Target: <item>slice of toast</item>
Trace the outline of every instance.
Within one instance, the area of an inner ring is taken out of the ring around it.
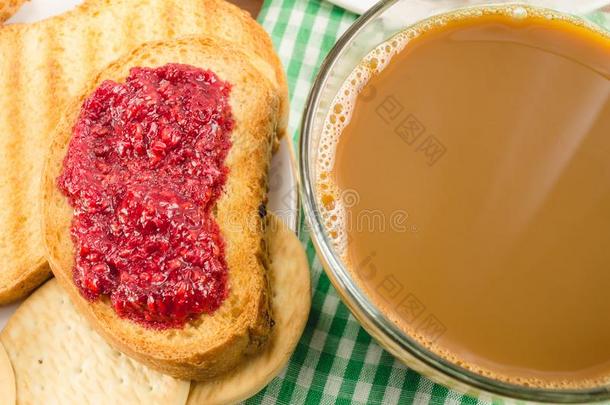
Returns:
[[[24,405],[53,404],[115,404],[119,399],[126,404],[153,404],[184,405],[188,395],[190,382],[176,379],[154,371],[113,349],[79,315],[68,297],[55,280],[50,280],[27,299],[17,310],[1,333],[0,338],[6,349],[15,373],[16,387],[18,403]],[[2,403],[5,404],[6,397],[2,397]]]
[[[202,380],[231,369],[248,353],[257,351],[267,340],[271,322],[268,303],[268,285],[265,268],[267,255],[263,244],[263,221],[259,214],[259,206],[266,199],[267,173],[278,123],[280,98],[274,86],[261,75],[240,49],[224,41],[204,37],[146,44],[106,68],[70,106],[56,129],[43,177],[44,235],[50,265],[60,284],[65,288],[80,311],[89,319],[96,330],[118,349],[155,369],[179,378]],[[232,145],[225,162],[229,170],[225,187],[214,208],[214,215],[225,243],[225,255],[228,268],[228,295],[219,309],[210,315],[203,315],[182,329],[152,330],[128,320],[119,318],[107,300],[88,301],[82,297],[73,280],[74,257],[70,229],[72,210],[63,194],[56,188],[56,180],[61,170],[73,127],[85,98],[107,78],[122,83],[133,66],[158,67],[169,63],[181,63],[210,70],[232,85],[230,100],[235,126],[231,134]]]
[[[224,39],[240,49],[263,75],[273,82],[281,98],[282,118],[278,127],[281,133],[287,122],[287,93],[284,73],[267,34],[247,13],[221,0],[89,0],[71,12],[33,24],[13,24],[0,28],[0,228],[4,230],[0,235],[0,305],[22,298],[49,276],[50,272],[45,259],[40,225],[40,173],[52,132],[65,106],[83,88],[93,75],[115,60],[144,42],[166,40],[192,35],[206,35]]]

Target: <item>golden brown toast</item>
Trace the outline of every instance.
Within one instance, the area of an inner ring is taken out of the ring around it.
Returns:
[[[267,34],[247,13],[221,0],[91,0],[65,14],[32,24],[12,24],[0,28],[0,153],[0,228],[4,229],[0,237],[0,305],[14,301],[26,295],[51,274],[45,260],[40,224],[40,173],[52,132],[66,104],[84,87],[94,74],[121,56],[144,42],[172,39],[192,35],[209,35],[226,40],[238,47],[259,70],[259,74],[273,82],[281,96],[282,117],[278,127],[281,133],[287,122],[287,93],[284,73]]]
[[[55,131],[43,178],[44,237],[50,265],[60,284],[69,294],[79,311],[87,317],[95,329],[119,350],[155,369],[178,378],[200,380],[217,375],[234,367],[246,354],[258,351],[267,340],[271,324],[266,273],[267,253],[264,248],[263,220],[259,214],[259,206],[266,198],[268,169],[279,118],[280,97],[275,86],[263,77],[240,48],[218,39],[200,37],[146,44],[111,65],[100,73],[66,110]],[[213,211],[225,244],[225,256],[228,269],[228,295],[218,310],[209,315],[202,315],[181,329],[154,330],[118,316],[108,301],[101,299],[91,302],[83,298],[73,280],[74,257],[70,229],[72,210],[67,200],[56,186],[73,128],[85,98],[107,78],[121,83],[127,77],[129,69],[136,66],[157,67],[168,63],[181,63],[210,70],[232,85],[230,104],[235,125],[231,135],[232,144],[225,162],[229,172],[226,183]]]

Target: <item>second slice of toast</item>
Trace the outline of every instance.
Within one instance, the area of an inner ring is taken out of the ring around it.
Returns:
[[[61,286],[68,292],[79,311],[86,316],[97,331],[118,349],[155,369],[179,378],[201,380],[217,375],[234,367],[246,355],[259,349],[264,343],[270,331],[271,321],[266,273],[267,254],[265,250],[263,222],[258,207],[266,199],[268,169],[280,113],[280,96],[273,85],[250,63],[248,56],[229,43],[211,38],[189,38],[180,40],[146,44],[111,65],[98,76],[67,110],[57,127],[43,177],[43,234],[50,265]],[[159,67],[169,63],[181,63],[212,71],[222,80],[232,83],[230,104],[234,119],[234,128],[231,134],[232,145],[225,162],[229,171],[224,189],[213,211],[225,244],[225,256],[228,268],[228,294],[219,309],[209,315],[203,314],[180,329],[154,330],[118,316],[107,299],[86,300],[73,281],[74,249],[70,234],[72,209],[56,184],[76,120],[85,98],[106,79],[123,82],[132,67]]]

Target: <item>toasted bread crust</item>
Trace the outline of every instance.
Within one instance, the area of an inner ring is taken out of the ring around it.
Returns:
[[[43,233],[50,265],[60,284],[69,294],[79,311],[89,319],[93,327],[113,345],[123,352],[155,369],[178,378],[201,380],[217,375],[234,367],[247,354],[258,350],[266,340],[270,330],[268,283],[266,277],[266,254],[263,243],[263,223],[258,213],[258,207],[265,198],[267,173],[278,122],[280,98],[274,86],[261,75],[257,69],[249,63],[247,55],[228,42],[210,38],[190,38],[168,42],[157,42],[144,45],[106,68],[71,105],[57,127],[44,172],[42,189],[43,199]],[[72,279],[74,256],[69,230],[73,211],[56,186],[56,179],[61,170],[64,156],[83,101],[104,79],[123,81],[132,66],[160,66],[170,62],[189,64],[214,71],[219,77],[233,85],[230,102],[236,124],[231,137],[233,144],[225,161],[230,171],[224,191],[217,203],[215,217],[226,245],[226,258],[229,270],[229,294],[219,309],[211,315],[204,315],[181,329],[156,331],[118,317],[106,300],[88,301],[81,296]]]
[[[207,35],[226,40],[246,54],[253,65],[273,83],[281,97],[282,118],[277,128],[281,134],[286,123],[288,96],[284,73],[267,34],[248,14],[222,0],[89,0],[67,13],[32,24],[11,24],[0,28],[0,138],[0,204],[0,227],[4,230],[0,237],[0,305],[21,299],[48,278],[50,271],[44,258],[44,247],[39,228],[40,220],[40,174],[50,137],[64,109],[83,88],[93,75],[113,61],[145,42],[173,39],[195,35]]]
[[[37,258],[31,270],[19,272],[14,278],[8,279],[0,277],[0,305],[11,303],[19,300],[26,296],[34,289],[45,282],[52,274],[51,270],[45,258]]]
[[[238,403],[254,395],[268,384],[274,377],[278,375],[290,358],[304,330],[308,317],[311,304],[311,287],[308,261],[304,249],[296,235],[276,216],[269,214],[266,235],[270,261],[269,274],[272,297],[271,302],[275,323],[268,343],[264,350],[250,357],[236,368],[209,381],[191,384],[187,405],[216,405]]]

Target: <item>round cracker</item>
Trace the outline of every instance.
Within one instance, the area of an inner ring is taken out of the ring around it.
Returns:
[[[16,399],[15,376],[8,356],[4,346],[0,343],[0,396],[3,404],[12,405],[16,403]]]
[[[154,404],[183,405],[187,399],[190,382],[175,379],[152,370],[111,348],[88,324],[76,311],[68,296],[53,279],[40,288],[24,302],[10,319],[0,336],[14,370],[17,396],[20,404],[68,403],[72,404],[99,403],[115,403],[119,399],[126,404]],[[0,394],[4,404],[4,393],[0,387]]]
[[[308,316],[311,304],[311,288],[309,268],[305,252],[298,238],[282,221],[273,215],[268,215],[267,240],[270,260],[269,277],[271,286],[273,318],[275,322],[269,341],[263,351],[246,359],[240,366],[230,372],[208,381],[192,383],[187,405],[208,405],[236,403],[253,396],[268,384],[283,369],[293,352],[303,332]]]

